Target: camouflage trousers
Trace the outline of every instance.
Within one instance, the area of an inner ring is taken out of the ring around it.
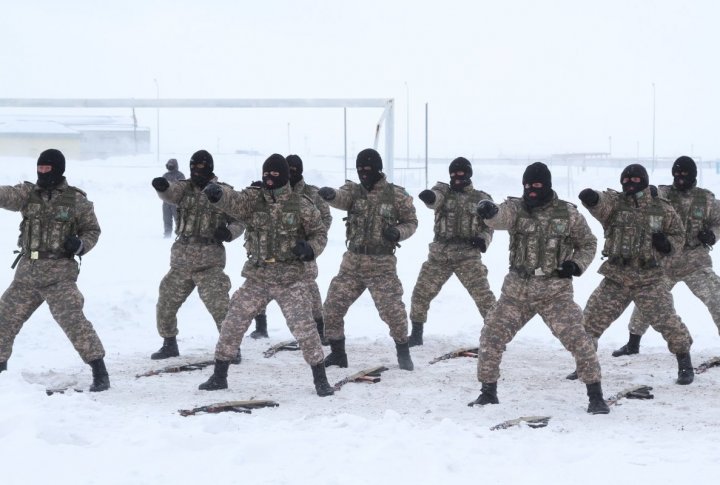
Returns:
[[[511,272],[505,279],[501,295],[497,303],[486,318],[480,337],[477,371],[478,380],[483,383],[493,383],[499,380],[501,359],[507,345],[519,331],[537,313],[575,360],[579,379],[587,384],[601,381],[601,369],[592,341],[585,331],[582,324],[582,309],[574,302],[572,283],[570,279],[538,277],[523,278]]]
[[[661,277],[654,283],[637,286],[632,286],[623,285],[606,277],[590,296],[583,312],[585,328],[588,334],[597,341],[607,328],[621,315],[631,302],[634,302],[637,309],[644,314],[654,316],[650,325],[664,337],[672,354],[688,353],[692,344],[692,339],[687,328],[675,311],[672,294]]]
[[[229,301],[229,293],[231,286],[230,278],[224,272],[222,267],[215,266],[199,271],[194,271],[172,268],[162,280],[159,289],[159,297],[156,307],[157,330],[162,338],[174,337],[178,334],[177,319],[177,311],[197,286],[199,296],[214,320],[218,330],[227,313]]]
[[[394,255],[364,255],[346,252],[343,256],[339,272],[331,281],[323,308],[326,337],[331,340],[344,339],[344,318],[352,304],[368,289],[381,318],[389,327],[391,336],[396,343],[404,343],[408,341],[408,321],[405,306],[402,299],[403,289],[396,270],[397,260]]]
[[[666,285],[670,290],[679,282],[684,282],[693,294],[704,303],[709,311],[714,322],[720,333],[720,277],[715,273],[711,267],[705,267],[682,277],[670,274],[666,274]],[[647,314],[640,312],[637,305],[632,314],[629,325],[629,332],[636,335],[643,335],[651,325],[654,318],[655,313]]]
[[[281,310],[293,337],[297,340],[303,354],[304,359],[311,367],[324,361],[324,355],[316,325],[312,318],[307,297],[305,291],[304,282],[301,280],[288,284],[256,279],[246,279],[242,286],[232,296],[226,318],[222,323],[220,334],[215,353],[215,358],[219,360],[230,361],[236,356],[244,335],[248,329],[254,316],[272,300],[276,301]]]
[[[304,292],[305,292],[311,304],[312,316],[315,321],[321,320],[323,317],[322,300],[320,291],[316,281],[319,273],[317,263],[314,261],[303,263],[305,271],[303,275]],[[266,308],[263,308],[258,314],[266,314]]]
[[[490,288],[487,277],[487,269],[478,255],[471,255],[462,259],[445,257],[431,253],[427,261],[423,263],[411,297],[410,321],[414,322],[425,323],[427,319],[427,315],[431,302],[439,293],[443,285],[455,274],[473,299],[484,320],[490,309],[494,306],[496,299]],[[478,249],[473,250],[479,254]]]
[[[15,279],[0,298],[0,362],[6,362],[11,354],[14,341],[23,325],[43,302],[47,302],[50,312],[85,363],[105,357],[105,350],[91,322],[88,321],[83,312],[84,298],[76,284],[78,273],[77,263],[72,259],[31,261],[24,257],[20,262]]]

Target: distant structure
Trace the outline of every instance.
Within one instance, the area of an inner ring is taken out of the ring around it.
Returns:
[[[138,126],[133,116],[89,116],[55,115],[50,116],[34,115],[2,115],[0,119],[0,156],[35,156],[49,147],[60,149],[68,159],[82,159],[105,158],[112,156],[150,153],[150,128]]]

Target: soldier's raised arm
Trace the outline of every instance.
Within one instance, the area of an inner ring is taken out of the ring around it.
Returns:
[[[608,189],[606,191],[600,192],[587,188],[580,193],[579,197],[583,205],[590,213],[594,217],[605,227],[609,217],[612,213],[616,204],[620,194],[614,190]]]
[[[224,186],[220,184],[210,183],[203,189],[203,193],[207,196],[210,203],[240,223],[245,224],[251,219],[256,203],[257,198],[261,196],[260,192],[260,188],[251,186],[241,191],[235,191],[228,186]]]
[[[0,208],[6,209],[12,211],[20,211],[30,196],[33,186],[29,181],[15,186],[0,186]]]
[[[446,197],[446,194],[449,192],[450,188],[449,184],[441,182],[437,182],[430,190],[424,190],[417,196],[429,209],[435,209],[442,206]]]
[[[353,192],[354,183],[346,179],[346,183],[338,189],[334,189],[329,187],[323,187],[318,191],[318,195],[331,207],[341,210],[348,211],[352,205],[354,199]]]
[[[509,198],[498,206],[493,201],[487,200],[480,201],[478,205],[478,214],[483,220],[485,224],[489,229],[496,230],[507,230],[512,227],[517,216],[517,204],[513,201],[519,199]]]
[[[152,180],[152,185],[160,199],[165,202],[176,205],[180,202],[181,199],[189,181],[184,181],[170,182],[163,177],[157,177]]]

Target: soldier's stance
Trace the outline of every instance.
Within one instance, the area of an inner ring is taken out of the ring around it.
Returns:
[[[707,307],[720,332],[720,278],[713,270],[709,251],[716,241],[716,233],[720,224],[720,203],[710,191],[697,187],[697,168],[693,159],[684,155],[677,159],[672,168],[673,182],[671,186],[659,186],[658,195],[669,201],[685,225],[685,243],[683,249],[675,252],[662,261],[665,275],[672,289],[678,282],[684,282],[695,296],[699,298]],[[638,354],[640,339],[655,318],[655,314],[645,314],[636,307],[632,314],[629,326],[630,336],[627,344],[613,352],[612,356]]]
[[[497,230],[508,230],[510,237],[510,271],[504,281],[500,298],[486,319],[480,337],[477,376],[482,385],[479,397],[468,405],[498,404],[497,383],[502,355],[507,345],[521,328],[535,315],[539,314],[565,348],[571,352],[576,362],[580,379],[586,384],[589,401],[588,414],[607,414],[609,409],[603,398],[601,386],[601,370],[593,344],[583,328],[581,308],[573,301],[572,277],[581,275],[593,259],[597,243],[584,218],[572,204],[558,199],[551,186],[551,173],[545,164],[538,162],[528,166],[523,176],[524,191],[522,199],[511,197],[498,206],[488,200],[480,201],[477,210],[488,226]]]
[[[285,158],[278,154],[273,154],[263,164],[263,188],[251,187],[239,192],[217,184],[209,184],[204,191],[208,199],[215,207],[246,225],[246,238],[247,260],[241,272],[246,281],[232,296],[226,319],[222,323],[220,337],[216,346],[214,374],[198,388],[202,390],[226,389],[228,365],[255,315],[272,300],[277,301],[293,335],[298,342],[305,360],[311,367],[317,395],[324,396],[333,394],[333,390],[327,381],[323,360],[324,356],[307,294],[304,262],[311,261],[322,252],[327,242],[327,229],[321,219],[320,213],[310,199],[291,189],[288,183],[288,166]]]
[[[611,323],[618,318],[631,302],[644,314],[653,316],[652,327],[661,333],[678,362],[678,384],[688,385],[694,380],[694,374],[689,353],[692,339],[687,328],[675,312],[672,295],[665,281],[661,261],[675,252],[681,252],[684,245],[685,230],[681,220],[669,202],[653,194],[646,169],[636,163],[625,168],[620,176],[623,193],[608,189],[604,193],[585,188],[578,197],[594,217],[602,224],[605,234],[605,244],[602,253],[606,260],[597,271],[605,277],[591,295],[583,312],[585,328],[597,346],[597,341]]]
[[[177,212],[177,206],[167,202],[162,202],[164,233],[164,237],[168,238],[171,236],[174,222],[176,227],[179,224],[179,220]],[[181,180],[185,180],[185,175],[179,171],[177,159],[172,158],[167,161],[166,166],[168,171],[162,176],[169,182],[176,182]]]
[[[407,314],[402,299],[403,289],[397,274],[397,260],[394,253],[399,241],[409,238],[417,229],[417,219],[411,196],[401,187],[388,183],[382,171],[382,160],[378,152],[372,149],[364,149],[357,155],[356,164],[360,184],[348,181],[338,190],[327,187],[320,188],[319,194],[334,208],[347,211],[346,236],[348,251],[344,254],[339,272],[331,281],[323,308],[325,323],[325,335],[330,342],[331,352],[325,360],[325,365],[347,367],[348,362],[345,350],[344,319],[350,306],[368,288],[383,321],[389,326],[391,336],[395,342],[398,362],[401,369],[414,370],[409,351]]]
[[[91,323],[86,318],[83,312],[84,299],[77,286],[79,267],[73,256],[83,256],[95,246],[101,232],[92,204],[81,190],[68,185],[64,176],[65,158],[59,150],[50,149],[41,153],[37,162],[37,184],[27,182],[14,186],[0,186],[0,208],[21,212],[23,218],[20,228],[18,266],[12,283],[0,299],[0,372],[7,369],[7,362],[11,354],[14,340],[23,325],[43,302],[47,302],[50,311],[84,361],[92,367],[93,382],[89,390],[93,392],[107,390],[110,386],[109,377],[104,362],[105,350]]]
[[[474,300],[484,319],[496,301],[488,283],[487,270],[481,259],[481,253],[485,253],[492,239],[493,230],[487,227],[476,213],[477,203],[481,200],[493,200],[487,193],[474,189],[471,179],[473,173],[471,164],[467,159],[460,157],[452,161],[449,167],[450,184],[439,182],[430,190],[424,190],[418,195],[427,207],[435,211],[434,240],[430,243],[428,259],[422,266],[412,294],[410,316],[412,329],[409,341],[410,346],[423,345],[423,330],[430,304],[450,277],[455,274]]]
[[[224,213],[210,204],[201,190],[209,183],[219,183],[214,173],[214,163],[211,154],[202,149],[193,154],[190,160],[190,179],[171,183],[161,176],[152,180],[152,184],[161,199],[178,207],[179,223],[176,227],[177,238],[171,249],[170,269],[159,285],[159,297],[156,307],[157,330],[163,339],[163,346],[150,357],[155,360],[180,356],[176,337],[178,333],[177,312],[195,288],[219,330],[228,308],[231,282],[224,270],[226,262],[226,254],[223,243],[231,241],[242,233],[242,226]],[[240,359],[240,352],[237,348],[236,364]]]

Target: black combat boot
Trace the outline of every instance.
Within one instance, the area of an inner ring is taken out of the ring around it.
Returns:
[[[411,322],[412,326],[411,334],[410,334],[408,343],[410,347],[419,346],[423,346],[423,333],[424,323],[418,322]]]
[[[625,355],[633,355],[639,353],[639,344],[642,336],[630,333],[628,343],[616,350],[612,352],[612,357],[617,357]]]
[[[236,365],[241,363],[242,359],[241,353],[241,349],[239,347],[238,350],[236,357],[231,360],[231,364],[232,364]]]
[[[690,354],[688,353],[681,354],[677,354],[676,356],[678,363],[678,378],[676,384],[682,385],[686,385],[691,384],[694,380],[694,370],[692,366]]]
[[[348,362],[347,355],[345,351],[345,338],[335,340],[329,340],[331,351],[331,353],[325,358],[324,362],[324,366],[327,367],[334,365],[336,365],[342,368],[348,368]]]
[[[578,378],[577,370],[574,370],[574,371],[566,376],[566,379],[571,380],[577,380]]]
[[[334,393],[334,389],[329,384],[326,376],[325,365],[321,362],[311,367],[313,375],[313,379],[317,395],[323,397],[335,394]]]
[[[476,405],[499,404],[499,401],[497,395],[497,383],[495,382],[493,383],[482,383],[481,389],[481,393],[476,400],[467,404],[471,407]]]
[[[0,372],[8,370],[7,369],[7,362],[0,362]]]
[[[587,411],[590,414],[608,414],[610,410],[605,400],[604,400],[601,386],[601,382],[595,382],[597,383],[587,384],[587,394],[589,398],[589,405]]]
[[[224,389],[228,388],[227,378],[230,362],[226,361],[216,360],[213,374],[210,377],[207,381],[198,387],[199,390],[208,390],[208,391]]]
[[[267,325],[267,316],[265,313],[256,315],[255,320],[256,325],[255,330],[251,332],[250,337],[254,339],[268,338]]]
[[[103,358],[101,358],[88,362],[92,369],[93,382],[89,389],[90,392],[99,392],[107,390],[110,388],[110,384],[109,377]]]
[[[399,367],[404,370],[412,371],[414,368],[413,362],[412,362],[409,350],[409,346],[408,342],[400,344],[396,343],[396,348]]]
[[[321,344],[324,346],[328,346],[329,342],[327,338],[325,337],[324,332],[324,321],[322,317],[321,318],[315,319],[316,324],[318,333],[321,340]]]
[[[179,351],[177,343],[176,337],[169,337],[164,339],[162,347],[156,352],[150,355],[152,360],[160,360],[179,356]]]

